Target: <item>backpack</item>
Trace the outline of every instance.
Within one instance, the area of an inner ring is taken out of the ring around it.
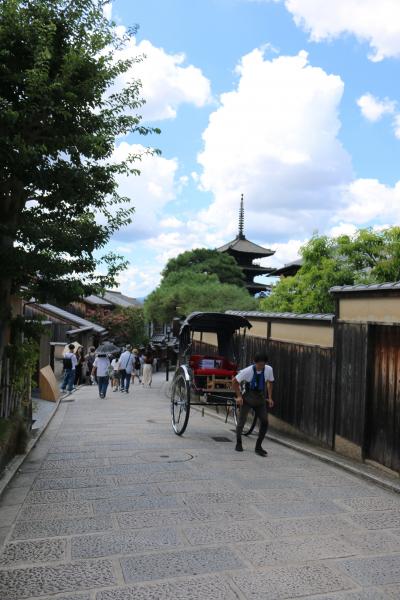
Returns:
[[[89,353],[86,358],[87,362],[87,366],[90,371],[92,370],[94,361],[95,359],[95,355],[90,353]]]
[[[64,370],[72,369],[72,359],[70,358],[63,358],[63,366]]]
[[[140,370],[141,366],[141,363],[139,357],[137,357],[135,358],[135,362],[134,366],[135,370]]]

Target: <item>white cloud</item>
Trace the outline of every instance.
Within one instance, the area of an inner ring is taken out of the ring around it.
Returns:
[[[287,242],[277,243],[273,245],[273,250],[275,250],[275,254],[273,257],[267,258],[261,260],[261,265],[269,266],[278,268],[299,258],[300,254],[300,249],[303,244],[308,240],[306,238],[302,240],[294,239],[287,240]]]
[[[146,244],[148,248],[156,252],[156,261],[162,266],[170,259],[187,250],[202,247],[214,248],[222,244],[226,240],[220,238],[218,232],[217,234],[207,227],[207,225],[196,220],[188,220],[185,222],[180,221],[178,227],[173,231],[161,231],[153,237],[147,240]]]
[[[110,2],[108,3],[103,5],[103,14],[106,19],[111,20],[112,16],[112,3]]]
[[[331,228],[328,233],[330,237],[338,237],[342,235],[345,235],[352,236],[356,233],[357,227],[352,223],[340,222],[339,224]]]
[[[389,186],[382,183],[375,179],[357,179],[349,185],[344,194],[345,205],[338,213],[337,218],[349,223],[357,224],[357,226],[374,225],[383,225],[389,223],[398,223],[400,219],[400,181],[393,186]]]
[[[208,209],[199,214],[199,219],[212,228],[217,229],[225,240],[236,231],[238,203],[241,191],[245,193],[246,227],[255,239],[263,243],[281,242],[289,237],[302,238],[317,228],[325,227],[338,203],[342,191],[353,179],[351,160],[337,137],[340,127],[338,111],[344,88],[341,78],[310,65],[304,50],[296,56],[281,56],[267,61],[259,48],[242,58],[237,70],[239,80],[236,90],[221,95],[219,108],[211,114],[207,129],[203,132],[204,148],[197,159],[203,168],[201,176],[201,188],[212,193],[215,199]]]
[[[122,206],[135,206],[135,211],[132,224],[122,229],[115,235],[113,239],[127,241],[152,237],[159,226],[159,221],[163,215],[163,210],[168,203],[175,198],[177,190],[176,174],[178,167],[178,162],[176,158],[168,159],[162,156],[152,156],[144,154],[142,160],[136,163],[141,172],[140,176],[130,175],[116,175],[120,195],[130,198],[130,203]],[[123,141],[116,148],[112,158],[117,162],[126,159],[131,153],[145,153],[145,147]]]
[[[184,223],[180,220],[174,216],[170,217],[167,217],[163,219],[159,222],[161,227],[170,228],[179,228],[183,227]]]
[[[158,285],[160,277],[160,268],[151,264],[144,264],[142,265],[132,265],[128,267],[128,269],[121,273],[118,278],[118,286],[123,293],[135,297],[142,297],[146,295]]]
[[[369,43],[371,50],[369,57],[372,61],[377,62],[390,57],[400,58],[400,0],[285,0],[285,5],[288,11],[292,14],[297,25],[309,32],[312,40],[318,42],[335,38],[344,34],[354,35],[359,41]]]
[[[357,101],[357,105],[360,107],[362,115],[368,120],[374,122],[378,121],[386,114],[392,114],[395,112],[396,104],[395,102],[389,99],[380,100],[368,92],[360,97]]]
[[[400,140],[400,114],[396,114],[393,120],[393,125],[395,137]]]
[[[387,98],[380,100],[369,93],[366,93],[357,100],[357,103],[361,110],[362,115],[368,120],[372,122],[378,122],[384,115],[392,115],[392,125],[394,134],[397,139],[400,139],[400,114],[397,110],[397,103],[394,101]]]
[[[211,102],[210,81],[205,77],[200,69],[190,64],[186,64],[185,53],[169,54],[162,48],[155,47],[149,40],[143,40],[138,43],[135,38],[130,38],[123,49],[115,52],[116,59],[129,59],[145,55],[143,60],[134,64],[129,70],[118,78],[116,82],[116,89],[125,87],[127,83],[138,78],[142,84],[142,96],[147,102],[139,111],[145,120],[150,121],[175,118],[180,104],[190,104],[200,108]],[[126,32],[126,28],[120,25],[117,29],[121,36]]]

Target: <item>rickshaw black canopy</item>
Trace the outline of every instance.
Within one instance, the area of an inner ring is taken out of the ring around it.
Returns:
[[[230,359],[236,359],[235,354],[233,340],[234,333],[242,328],[251,328],[251,323],[245,318],[241,316],[214,312],[194,312],[187,317],[182,325],[180,332],[180,352],[185,355],[191,343],[191,332],[205,332],[217,334],[218,353],[223,356]]]
[[[216,333],[223,332],[232,335],[238,330],[242,328],[246,328],[248,329],[252,327],[251,323],[245,318],[241,316],[214,312],[193,312],[186,318],[181,327],[180,334],[182,334],[185,328],[189,328],[191,331],[204,332],[212,332]]]

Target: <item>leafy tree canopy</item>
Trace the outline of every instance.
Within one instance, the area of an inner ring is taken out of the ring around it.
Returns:
[[[227,283],[239,286],[244,287],[244,274],[234,258],[228,254],[219,252],[214,249],[198,248],[193,250],[184,252],[176,257],[169,260],[162,274],[165,278],[174,273],[189,270],[193,272],[207,274],[212,274],[216,275],[221,283]]]
[[[114,85],[117,78],[125,73],[138,59],[117,60],[114,52],[123,46],[135,31],[123,35],[103,16],[104,0],[3,0],[0,4],[0,127],[2,139],[0,149],[0,194],[1,202],[0,251],[2,259],[0,273],[0,321],[8,318],[10,310],[9,293],[24,286],[29,296],[65,303],[80,296],[114,285],[116,275],[125,265],[122,258],[111,253],[100,258],[102,250],[115,230],[130,222],[132,210],[120,206],[126,199],[118,194],[116,175],[123,173],[140,174],[135,165],[141,155],[132,155],[125,161],[117,163],[112,160],[116,136],[132,133],[143,135],[159,131],[142,126],[139,113],[142,103],[139,81],[130,81],[123,90]]]
[[[328,290],[335,285],[352,285],[358,283],[380,283],[400,280],[400,227],[392,227],[381,231],[369,229],[361,229],[354,236],[344,235],[334,238],[315,235],[301,250],[303,265],[295,276],[284,278],[275,285],[271,295],[261,301],[261,309],[268,311],[313,312],[331,312],[335,309],[333,299]]]
[[[99,311],[93,317],[93,321],[100,324],[108,330],[110,338],[114,340],[117,345],[124,345],[129,343],[134,346],[145,346],[148,340],[146,333],[146,326],[143,308],[139,307],[128,307],[124,308],[118,308],[106,314]]]
[[[256,302],[244,288],[228,283],[221,283],[216,274],[210,275],[189,270],[182,270],[178,272],[171,273],[163,279],[162,283],[149,295],[145,302],[145,313],[147,318],[159,323],[170,322],[174,317],[187,315],[194,311],[224,311],[229,309],[238,310],[255,310]]]

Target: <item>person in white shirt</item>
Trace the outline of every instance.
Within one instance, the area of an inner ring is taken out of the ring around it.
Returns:
[[[262,354],[257,354],[254,359],[254,364],[242,369],[233,380],[233,388],[236,394],[236,401],[240,411],[236,432],[237,436],[236,451],[243,451],[241,435],[249,412],[253,408],[260,422],[259,433],[255,448],[255,452],[259,455],[264,457],[268,454],[262,447],[262,443],[268,430],[268,416],[267,405],[271,409],[274,405],[272,397],[272,393],[274,378],[272,366],[267,365],[267,357]],[[245,391],[242,395],[241,383],[245,383]]]
[[[97,378],[99,393],[100,398],[105,398],[108,386],[110,373],[110,361],[106,354],[98,354],[94,362],[92,374]]]
[[[129,387],[132,373],[133,369],[133,364],[134,358],[132,352],[132,345],[127,345],[125,351],[121,355],[119,361],[120,388],[120,391],[127,393],[129,392]]]
[[[119,366],[120,362],[118,358],[114,356],[113,360],[111,361],[112,373],[112,384],[113,390],[114,392],[119,390],[120,377],[119,376]]]
[[[63,381],[61,387],[61,391],[65,392],[67,388],[70,393],[74,389],[75,374],[77,363],[77,358],[75,352],[75,348],[74,344],[69,344],[69,351],[65,353],[63,358],[64,376]]]

